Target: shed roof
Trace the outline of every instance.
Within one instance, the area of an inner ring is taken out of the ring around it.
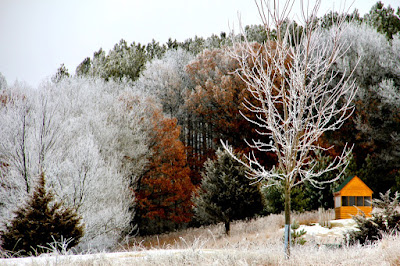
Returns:
[[[350,176],[346,178],[343,182],[334,192],[338,192],[344,188],[344,186],[346,186],[350,181],[351,180],[356,176]]]
[[[343,182],[334,192],[335,193],[341,191],[348,183],[355,178],[359,179],[364,186],[369,190],[371,190],[362,180],[355,175],[356,176],[350,176],[346,178]]]

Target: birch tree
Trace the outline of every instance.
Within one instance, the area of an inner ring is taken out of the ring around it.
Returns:
[[[350,75],[339,76],[331,68],[348,48],[340,44],[340,40],[345,24],[343,19],[337,21],[328,39],[321,38],[323,31],[317,22],[317,12],[321,1],[317,0],[315,6],[310,9],[300,0],[301,14],[297,27],[288,19],[295,0],[287,0],[282,4],[277,0],[261,0],[256,2],[263,25],[267,33],[267,41],[262,45],[253,45],[244,34],[241,42],[236,42],[229,54],[239,62],[239,67],[236,71],[245,82],[252,98],[242,102],[248,110],[255,114],[255,118],[245,118],[256,127],[259,134],[259,139],[247,140],[248,145],[255,151],[276,153],[279,162],[275,168],[268,169],[258,161],[253,152],[248,154],[245,161],[238,160],[247,167],[247,176],[255,182],[263,181],[266,186],[282,186],[285,198],[285,256],[290,257],[290,244],[291,204],[290,193],[293,188],[301,183],[309,182],[317,188],[323,183],[336,181],[340,176],[320,183],[317,178],[323,174],[347,165],[347,158],[352,150],[345,147],[342,154],[338,156],[324,169],[315,169],[317,163],[312,156],[313,152],[325,149],[318,145],[318,140],[326,131],[333,131],[341,127],[345,120],[351,116],[353,110],[352,101],[356,92],[355,84]],[[224,147],[230,152],[231,156],[235,156],[232,149],[224,142]]]

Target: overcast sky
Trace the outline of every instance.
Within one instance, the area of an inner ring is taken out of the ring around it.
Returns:
[[[94,51],[102,48],[107,52],[121,39],[125,39],[130,45],[133,41],[146,44],[153,39],[164,44],[170,37],[179,41],[183,41],[196,35],[205,37],[222,32],[229,32],[231,27],[237,29],[239,11],[244,25],[259,24],[259,19],[256,6],[253,0],[0,0],[0,71],[6,78],[8,84],[13,84],[15,80],[26,82],[35,87],[44,79],[52,76],[63,62],[71,74],[75,73],[76,66],[86,57],[92,57]],[[361,15],[369,11],[372,6],[378,0],[355,0],[351,10],[358,9]],[[343,1],[322,0],[321,13],[333,9],[338,10],[342,5]],[[390,5],[394,7],[400,6],[398,0],[383,0],[385,6]],[[296,3],[292,13],[298,13],[300,4]],[[346,0],[346,6],[351,5],[351,0]]]

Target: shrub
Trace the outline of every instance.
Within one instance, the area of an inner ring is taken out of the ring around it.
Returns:
[[[364,213],[353,217],[357,225],[358,230],[349,232],[349,236],[347,240],[348,244],[354,244],[358,243],[362,244],[374,242],[382,238],[382,234],[394,234],[400,231],[400,219],[399,204],[400,194],[397,192],[395,192],[394,197],[390,197],[390,189],[384,194],[380,193],[381,199],[374,199],[372,204],[375,210],[372,214],[372,218],[367,218]]]
[[[5,226],[7,228],[0,233],[0,237],[2,242],[2,248],[6,251],[11,252],[20,256],[26,256],[44,253],[50,248],[52,243],[57,242],[65,242],[66,239],[69,244],[68,249],[78,244],[80,239],[83,235],[83,225],[80,224],[81,218],[77,216],[76,212],[69,208],[63,207],[60,203],[54,202],[54,197],[52,193],[45,190],[45,178],[43,172],[40,177],[39,184],[25,205],[15,211],[15,215],[10,224]]]
[[[299,224],[295,219],[291,225],[292,232],[291,233],[291,239],[292,245],[304,245],[306,242],[304,236],[306,233],[307,232],[303,229],[301,230],[297,230],[301,227],[300,226]]]

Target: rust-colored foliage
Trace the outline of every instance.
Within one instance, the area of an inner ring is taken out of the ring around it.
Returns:
[[[221,139],[236,147],[242,152],[249,153],[249,148],[244,140],[260,139],[262,136],[256,132],[257,128],[242,116],[255,120],[255,114],[247,109],[244,104],[246,100],[251,104],[259,104],[250,93],[247,89],[246,84],[235,71],[238,69],[239,65],[237,61],[229,56],[226,50],[222,49],[215,49],[213,50],[204,50],[192,63],[187,66],[186,70],[195,86],[195,88],[187,98],[186,104],[188,111],[192,113],[196,122],[193,131],[199,135],[193,142],[185,143],[190,148],[189,157],[197,157],[191,160],[200,164],[204,163],[205,159],[215,152],[219,145]],[[261,162],[267,166],[271,166],[275,164],[276,160],[275,155],[271,154],[257,154]],[[263,53],[263,48],[258,44],[254,43],[254,50]],[[249,57],[249,64],[252,64],[251,57]]]
[[[163,220],[175,222],[176,224],[190,222],[192,215],[192,208],[191,195],[194,188],[189,176],[190,170],[187,163],[184,145],[179,139],[180,129],[175,118],[165,118],[159,109],[153,113],[153,125],[151,149],[152,154],[148,170],[139,182],[136,196],[138,212],[141,217],[152,220],[156,220],[161,224]]]

